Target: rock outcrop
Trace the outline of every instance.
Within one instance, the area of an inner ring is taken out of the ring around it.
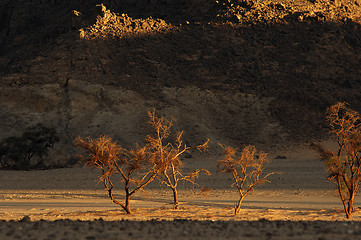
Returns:
[[[146,122],[146,111],[155,108],[163,115],[176,118],[176,129],[185,131],[184,137],[191,144],[197,144],[208,138],[237,146],[251,142],[269,149],[294,142],[307,142],[326,136],[323,115],[327,107],[338,101],[347,101],[354,110],[361,111],[361,67],[361,30],[359,22],[358,1],[309,2],[305,1],[296,6],[292,2],[246,1],[150,1],[103,1],[106,8],[99,12],[96,1],[3,1],[0,5],[0,120],[1,138],[19,134],[28,126],[41,123],[49,127],[54,127],[61,136],[61,140],[52,157],[64,162],[76,154],[72,142],[75,136],[96,136],[107,133],[124,145],[143,142],[148,129]]]

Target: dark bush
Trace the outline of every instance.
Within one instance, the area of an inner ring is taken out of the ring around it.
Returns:
[[[27,128],[23,134],[19,137],[12,136],[4,139],[0,143],[0,168],[7,169],[11,169],[24,170],[44,168],[45,166],[44,161],[44,157],[48,156],[49,150],[53,148],[55,143],[59,141],[59,138],[54,128],[50,128],[46,127],[41,124],[37,124],[37,125]]]

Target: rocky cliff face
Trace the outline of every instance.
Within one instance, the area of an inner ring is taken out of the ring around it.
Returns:
[[[361,67],[361,33],[356,2],[344,1],[341,6],[333,2],[312,2],[302,1],[297,4],[282,0],[276,5],[266,1],[230,1],[221,1],[217,4],[213,1],[104,1],[112,17],[107,19],[96,1],[35,1],[5,1],[0,2],[0,120],[1,138],[22,133],[25,128],[40,122],[47,126],[55,128],[62,137],[52,157],[65,161],[74,155],[73,138],[79,135],[86,136],[110,135],[124,145],[132,145],[135,141],[142,142],[149,131],[146,124],[146,111],[155,108],[162,114],[177,119],[175,129],[186,131],[184,137],[191,144],[201,143],[205,138],[237,146],[248,143],[261,145],[267,149],[291,142],[305,142],[325,136],[323,114],[326,108],[337,101],[348,101],[354,110],[361,110]],[[81,30],[72,28],[72,10],[80,12],[82,17]]]
[[[230,144],[236,142],[240,144],[254,143],[269,146],[275,146],[274,138],[281,142],[285,141],[288,134],[278,122],[267,114],[270,98],[260,98],[251,94],[204,90],[194,87],[177,88],[173,87],[163,88],[156,94],[161,100],[147,97],[132,90],[75,80],[69,80],[66,87],[58,84],[35,84],[18,88],[10,87],[1,88],[1,109],[2,137],[14,136],[19,135],[28,127],[41,123],[46,126],[54,127],[61,137],[61,141],[57,144],[52,156],[55,160],[64,162],[74,156],[75,151],[72,142],[76,136],[89,136],[96,137],[102,134],[111,136],[126,146],[132,146],[136,142],[143,143],[145,137],[150,131],[146,123],[147,119],[146,112],[153,108],[157,109],[159,113],[175,120],[175,130],[184,130],[187,144],[192,145],[199,144],[207,138],[211,139],[214,143],[221,142]]]

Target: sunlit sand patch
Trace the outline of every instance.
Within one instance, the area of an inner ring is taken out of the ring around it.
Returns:
[[[118,209],[102,211],[103,210],[93,211],[56,211],[56,210],[37,212],[32,211],[27,213],[26,216],[29,216],[32,221],[45,220],[51,221],[64,219],[77,220],[94,220],[101,219],[105,221],[118,221],[122,220],[143,221],[155,220],[160,221],[164,220],[169,221],[177,220],[181,219],[185,220],[210,221],[257,221],[261,220],[274,221],[336,221],[345,220],[344,213],[340,210],[326,210],[308,211],[294,210],[272,209],[241,209],[239,215],[234,216],[234,209],[232,208],[221,209],[213,208],[206,208],[190,206],[186,206],[176,210],[171,208],[140,208],[134,209],[133,213],[129,215]],[[7,220],[19,220],[23,218],[24,214],[20,212],[14,213],[0,213],[0,219]],[[351,221],[361,221],[361,216],[360,211],[355,211]]]

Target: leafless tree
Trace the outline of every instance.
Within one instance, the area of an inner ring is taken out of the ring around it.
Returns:
[[[100,179],[104,184],[110,198],[114,203],[119,205],[129,214],[131,213],[130,204],[130,199],[133,194],[142,189],[156,178],[158,171],[153,158],[147,151],[147,148],[138,146],[134,149],[127,150],[117,145],[110,137],[102,136],[97,139],[93,139],[89,137],[85,139],[79,137],[75,139],[75,144],[88,152],[88,155],[80,155],[80,158],[89,166],[101,169],[102,173]],[[112,178],[115,175],[120,175],[120,181],[124,184],[125,198],[125,202],[120,201],[115,198],[113,194],[113,190],[114,186]]]
[[[247,195],[249,193],[254,190],[255,185],[260,184],[265,182],[269,182],[266,178],[275,173],[273,172],[269,173],[262,176],[263,170],[264,172],[265,165],[269,160],[266,153],[261,151],[257,151],[256,147],[252,145],[248,145],[244,147],[242,151],[238,154],[238,150],[229,146],[221,146],[223,149],[225,157],[222,159],[217,161],[218,166],[221,172],[231,174],[233,178],[234,182],[233,184],[238,190],[240,197],[238,201],[235,206],[235,216],[239,212],[242,202]]]
[[[180,156],[192,148],[183,143],[182,138],[184,132],[178,132],[175,141],[172,143],[168,140],[171,135],[171,128],[173,125],[172,121],[167,120],[163,117],[158,117],[155,110],[148,112],[150,126],[154,128],[156,134],[148,135],[146,139],[150,150],[160,173],[158,177],[161,183],[172,189],[174,204],[174,208],[178,210],[179,206],[177,187],[180,181],[185,181],[191,183],[193,187],[193,189],[200,172],[203,172],[208,175],[210,174],[208,170],[204,169],[198,169],[188,174],[184,174],[182,171],[182,163]],[[207,140],[204,144],[194,147],[200,151],[206,150],[209,140]]]
[[[346,103],[339,102],[328,108],[326,114],[326,119],[330,126],[330,133],[337,137],[338,149],[335,151],[326,150],[319,144],[313,144],[314,149],[318,151],[320,157],[324,162],[329,175],[327,179],[335,182],[339,195],[344,207],[345,214],[347,219],[350,219],[353,209],[354,198],[359,189],[361,177],[360,169],[361,165],[361,118],[359,113],[348,108]]]

